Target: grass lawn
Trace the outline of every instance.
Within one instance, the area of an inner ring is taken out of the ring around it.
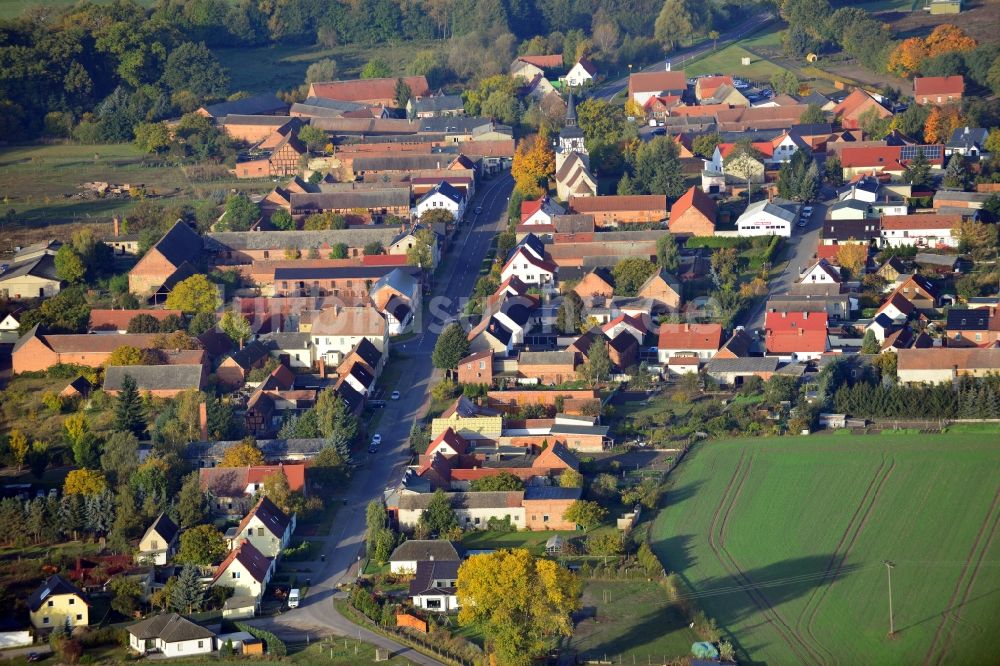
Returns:
[[[577,620],[572,637],[566,645],[577,652],[578,659],[599,660],[607,659],[613,663],[634,663],[634,659],[647,660],[656,657],[658,663],[667,663],[670,659],[689,655],[691,643],[699,640],[696,634],[690,629],[683,613],[675,606],[668,603],[663,590],[655,583],[643,581],[585,581],[583,589],[581,620]]]
[[[737,42],[684,65],[684,72],[689,76],[693,76],[717,73],[732,73],[744,78],[759,82],[769,82],[773,75],[784,70],[784,68],[749,52]],[[749,57],[751,65],[744,67],[741,63],[743,57]]]
[[[1000,519],[1000,453],[993,438],[981,434],[949,433],[892,436],[780,438],[709,442],[698,445],[672,475],[667,494],[670,502],[653,523],[653,546],[668,570],[678,572],[696,603],[714,618],[738,647],[741,663],[985,663],[995,661],[994,637],[1000,628],[998,604],[1000,546],[995,538]],[[892,560],[896,638],[888,639],[886,571],[882,560]]]
[[[149,159],[131,144],[81,145],[66,143],[58,144],[18,146],[0,149],[0,216],[12,208],[26,227],[94,223],[108,223],[114,213],[126,213],[137,201],[126,198],[80,199],[71,196],[79,192],[79,186],[85,182],[102,181],[118,184],[143,184],[150,193],[162,197],[165,203],[188,203],[206,199],[217,193],[224,193],[233,188],[251,191],[266,191],[267,184],[259,182],[240,182],[223,171],[215,169],[217,180],[201,181],[189,179],[186,169]],[[0,251],[8,251],[7,243],[20,244],[16,229],[8,231],[0,245]]]
[[[552,536],[557,534],[565,537],[582,536],[584,532],[572,531],[535,531],[497,532],[485,530],[467,531],[463,536],[461,544],[466,550],[526,548],[534,554],[543,555],[546,541]]]
[[[295,88],[304,82],[306,71],[309,65],[321,59],[332,58],[338,65],[337,79],[356,78],[368,60],[376,56],[385,61],[395,76],[404,74],[407,65],[419,50],[440,48],[440,42],[430,40],[393,43],[367,47],[352,45],[339,46],[329,49],[313,46],[271,46],[251,48],[214,48],[215,55],[228,70],[231,90],[243,90],[255,93],[264,93]],[[252,61],[253,67],[245,66]]]

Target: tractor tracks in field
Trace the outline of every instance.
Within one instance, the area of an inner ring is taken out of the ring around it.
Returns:
[[[942,664],[945,660],[957,629],[961,620],[962,609],[967,602],[975,583],[981,565],[992,544],[1000,522],[1000,486],[997,491],[972,546],[938,626],[923,662],[924,666],[932,664]]]
[[[768,623],[772,625],[781,639],[796,656],[801,663],[823,663],[822,656],[786,622],[726,549],[724,544],[730,517],[752,468],[754,456],[744,450],[741,454],[733,474],[723,493],[722,497],[711,521],[709,533],[709,546],[716,558],[729,575],[738,583]]]
[[[895,468],[895,457],[887,459],[883,454],[881,463],[877,468],[834,550],[823,577],[811,594],[796,625],[797,630],[801,632],[805,621],[805,632],[811,641],[824,652],[830,662],[836,661],[836,654],[821,643],[815,633],[814,622],[823,601],[842,570],[858,538],[864,529],[876,505],[886,482]]]

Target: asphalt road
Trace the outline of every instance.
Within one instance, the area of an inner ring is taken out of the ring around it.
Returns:
[[[712,44],[707,44],[671,52],[664,61],[658,62],[637,71],[645,72],[660,71],[665,67],[665,62],[670,61],[673,69],[683,69],[685,62],[709,52],[716,47]],[[716,45],[721,48],[731,42],[738,40],[755,31],[773,18],[772,14],[767,13],[747,19],[731,29],[721,33]],[[627,89],[628,77],[605,83],[595,89],[592,97],[609,100],[623,90]]]
[[[836,202],[832,200],[825,203],[813,203],[813,212],[805,227],[792,226],[792,236],[785,241],[785,255],[787,262],[782,272],[770,278],[767,298],[786,293],[791,285],[797,281],[800,272],[812,264],[828,206]],[[742,316],[742,323],[749,330],[763,329],[766,306],[766,298],[755,309]]]
[[[365,509],[370,500],[382,496],[384,491],[397,485],[410,458],[407,441],[412,424],[425,410],[431,387],[441,375],[431,364],[431,354],[443,321],[461,311],[478,278],[478,271],[493,238],[504,227],[508,202],[514,179],[506,174],[482,184],[470,207],[465,225],[459,228],[451,250],[444,259],[430,303],[431,321],[420,321],[421,333],[407,343],[394,346],[401,356],[390,361],[400,368],[399,390],[401,394],[399,401],[390,401],[381,420],[382,448],[358,468],[347,492],[323,498],[327,502],[344,502],[329,536],[321,544],[325,560],[298,564],[302,568],[309,568],[313,573],[299,575],[300,580],[309,577],[309,588],[299,608],[287,611],[277,617],[257,619],[251,623],[294,641],[311,640],[332,634],[355,637],[394,652],[420,665],[435,665],[439,662],[352,623],[337,612],[332,603],[338,584],[356,578],[358,564],[364,553]],[[483,207],[480,216],[473,212],[479,207]]]

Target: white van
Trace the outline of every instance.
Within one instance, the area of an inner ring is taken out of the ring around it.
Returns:
[[[298,588],[295,588],[290,590],[288,598],[288,607],[291,609],[297,608],[299,606],[300,596],[300,592]]]

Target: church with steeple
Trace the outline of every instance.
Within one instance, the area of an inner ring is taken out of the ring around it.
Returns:
[[[585,145],[584,133],[579,126],[573,93],[569,93],[564,127],[559,135],[557,149],[555,154],[557,195],[566,202],[570,196],[596,196],[596,181],[589,170],[589,155]]]

